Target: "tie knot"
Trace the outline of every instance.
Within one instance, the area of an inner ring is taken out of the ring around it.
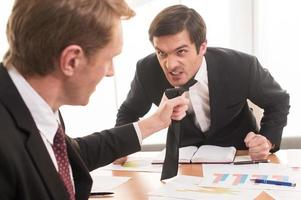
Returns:
[[[176,88],[169,88],[165,90],[165,95],[170,99],[174,98],[178,96],[181,96],[184,92],[189,90],[189,88],[193,86],[193,85],[198,82],[193,78],[191,79],[185,84],[180,87]]]

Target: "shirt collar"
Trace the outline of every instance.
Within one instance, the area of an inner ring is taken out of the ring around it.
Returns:
[[[207,67],[207,65],[205,57],[203,57],[203,60],[201,65],[198,71],[195,76],[195,80],[197,80],[199,82],[204,83],[208,85]]]
[[[31,86],[17,70],[13,66],[7,70],[13,82],[22,98],[29,110],[41,134],[43,134],[46,138],[50,144],[53,144],[53,140],[55,135],[58,128],[59,120],[59,116],[58,111],[53,112],[49,105],[46,102]]]

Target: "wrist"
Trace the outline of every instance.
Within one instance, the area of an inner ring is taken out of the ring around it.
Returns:
[[[145,138],[152,134],[161,130],[167,127],[170,123],[167,122],[167,123],[162,120],[155,114],[149,117],[139,121],[138,124],[139,127],[141,132],[142,138]]]

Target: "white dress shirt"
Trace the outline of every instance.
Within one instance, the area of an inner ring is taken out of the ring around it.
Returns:
[[[54,137],[58,128],[60,122],[59,117],[58,111],[53,111],[47,103],[31,86],[18,71],[14,68],[8,68],[8,72],[18,91],[30,112],[37,127],[40,133],[46,147],[56,169],[58,170],[57,162],[52,148]]]
[[[60,123],[58,111],[53,111],[47,103],[31,86],[24,78],[15,68],[11,67],[8,70],[9,75],[30,112],[42,138],[48,152],[57,171],[58,171],[58,166],[53,149],[52,148],[54,137]],[[141,145],[142,138],[139,127],[135,122],[134,127],[136,131],[139,140]],[[74,184],[71,165],[69,164],[70,173],[73,184]]]
[[[193,85],[193,86],[189,88],[189,97],[191,105],[188,107],[190,107],[188,111],[194,113],[195,117],[194,123],[203,131],[201,132],[207,132],[205,131],[209,130],[211,121],[210,120],[210,107],[208,83],[208,79],[207,66],[206,62],[205,57],[203,57],[203,61],[195,77],[195,80],[197,80],[197,83]]]

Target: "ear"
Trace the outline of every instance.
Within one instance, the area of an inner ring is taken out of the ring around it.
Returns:
[[[72,76],[79,65],[81,61],[84,57],[84,53],[81,47],[77,45],[68,45],[62,52],[59,61],[59,67],[63,74],[67,76]]]
[[[207,47],[207,40],[205,40],[200,46],[199,52],[202,56],[203,55],[206,53]]]

